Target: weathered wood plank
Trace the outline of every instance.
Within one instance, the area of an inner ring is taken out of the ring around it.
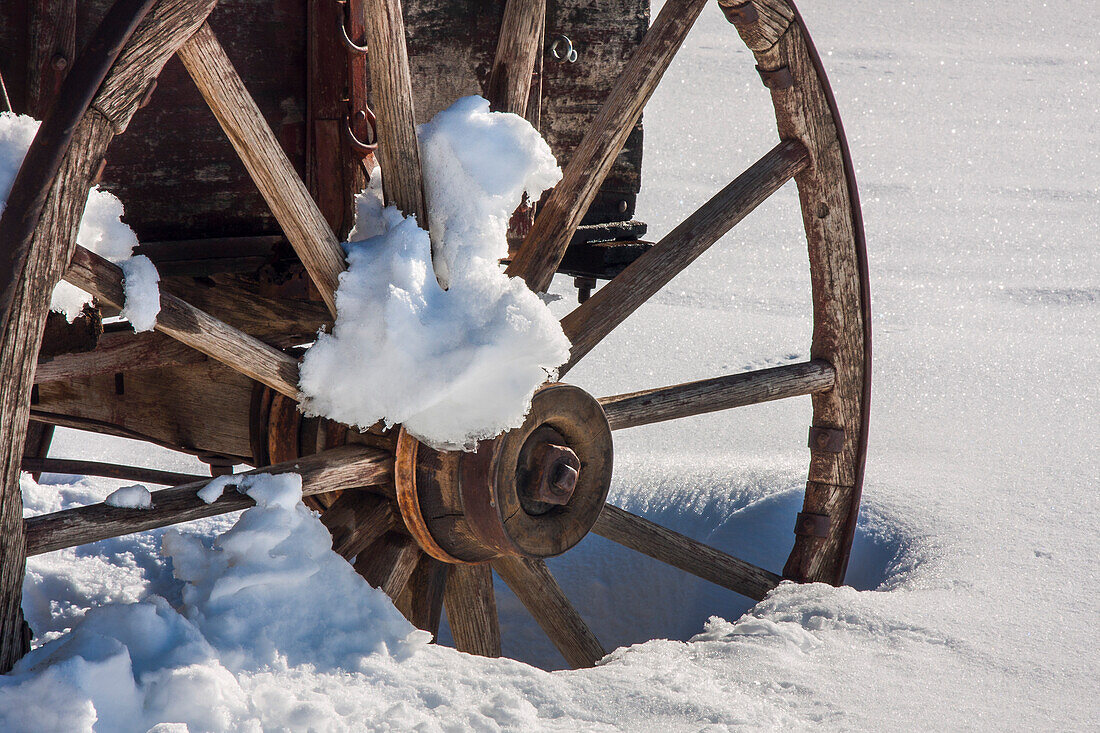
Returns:
[[[104,374],[110,374],[200,363],[207,360],[207,356],[176,340],[159,333],[139,333],[112,332],[101,335],[98,347],[91,351],[63,354],[37,362],[33,383],[38,384],[54,381],[76,379]]]
[[[252,499],[228,488],[220,499],[208,505],[197,496],[197,491],[205,486],[210,479],[203,480],[153,492],[152,508],[143,510],[114,507],[101,503],[28,518],[24,521],[29,556],[201,518],[215,516],[253,506]],[[308,496],[333,490],[352,489],[392,481],[392,456],[384,451],[360,446],[346,446],[311,456],[254,470],[242,475],[296,473],[302,476],[303,495]]]
[[[277,140],[209,26],[204,24],[179,50],[179,56],[199,88],[307,270],[332,314],[336,314],[335,297],[339,275],[345,268],[343,249]]]
[[[487,87],[487,96],[494,110],[526,116],[536,59],[541,52],[546,14],[546,0],[508,0],[500,28],[496,52]]]
[[[96,476],[135,481],[169,486],[173,486],[198,481],[210,480],[207,477],[135,466],[129,466],[91,461],[59,458],[31,457],[24,456],[22,463],[23,471],[38,473],[52,473],[76,476]]]
[[[76,57],[76,0],[24,0],[23,4],[28,6],[30,18],[29,29],[30,54],[27,60],[27,96],[28,114],[40,120],[48,113],[60,90],[61,84]]]
[[[613,431],[621,429],[798,396],[818,394],[834,388],[835,370],[823,359],[808,362],[804,362],[608,397],[599,399]]]
[[[782,579],[779,575],[753,565],[610,504],[607,504],[591,531],[629,548],[701,578],[758,601],[779,584]]]
[[[38,400],[31,410],[35,419],[52,424],[141,440],[193,454],[210,453],[235,457],[246,463],[251,463],[249,412],[255,382],[215,360],[206,360],[200,363],[171,367],[161,367],[130,372],[115,372],[43,382],[36,387]]]
[[[363,17],[355,20],[365,27],[367,46],[372,49],[386,49],[382,52],[368,53],[372,96],[377,117],[378,141],[378,158],[382,172],[382,183],[386,203],[395,205],[407,215],[415,215],[420,227],[427,230],[429,226],[423,188],[419,151],[415,129],[416,122],[403,15],[400,0],[364,0],[361,5]]]
[[[753,51],[764,51],[774,45],[790,25],[794,17],[793,7],[785,0],[718,0],[719,6],[730,22],[734,24],[746,45]]]
[[[170,294],[161,292],[161,310],[157,317],[156,329],[260,382],[285,395],[297,398],[298,360],[226,324]],[[82,247],[76,247],[70,266],[64,276],[67,281],[120,309],[124,301],[121,268]]]
[[[562,328],[572,344],[569,361],[559,369],[559,375],[564,374],[626,318],[785,183],[808,165],[808,153],[798,141],[788,141],[779,144],[696,211],[652,248],[632,263],[607,285],[599,290],[562,320]]]
[[[456,565],[452,567],[444,599],[448,622],[456,648],[460,651],[493,658],[501,656],[501,638],[490,564],[484,563],[475,565]]]
[[[573,668],[592,667],[607,654],[605,650],[569,601],[543,561],[507,556],[502,556],[492,560],[492,567],[521,601],[566,660]]]
[[[669,0],[662,9],[650,30],[630,59],[608,96],[599,114],[563,172],[563,179],[553,190],[507,271],[510,275],[522,277],[533,291],[542,292],[546,290],[573,235],[641,114],[642,110],[707,0]]]

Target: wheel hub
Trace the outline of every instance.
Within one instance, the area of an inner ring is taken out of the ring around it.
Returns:
[[[395,473],[399,508],[411,533],[423,549],[435,558],[452,563],[479,563],[501,555],[541,558],[561,554],[578,543],[590,530],[602,510],[610,484],[613,454],[610,427],[597,400],[573,385],[555,383],[542,386],[533,396],[531,409],[523,425],[492,440],[479,442],[475,452],[435,451],[402,430],[398,442]]]

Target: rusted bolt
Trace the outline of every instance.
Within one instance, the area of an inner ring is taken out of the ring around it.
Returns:
[[[564,505],[569,502],[576,488],[579,478],[580,461],[576,454],[566,446],[547,443],[538,446],[535,455],[535,469],[531,477],[530,490],[530,499],[548,504]]]
[[[69,66],[69,61],[67,57],[61,53],[57,53],[52,56],[51,63],[52,68],[58,71],[63,71]]]

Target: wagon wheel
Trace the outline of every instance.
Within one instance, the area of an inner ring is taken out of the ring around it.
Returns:
[[[351,488],[322,515],[334,535],[334,548],[356,561],[357,570],[392,596],[415,624],[433,629],[444,604],[458,649],[499,656],[500,644],[490,567],[511,587],[572,666],[592,665],[605,652],[549,573],[542,559],[566,551],[590,531],[758,600],[780,581],[780,577],[605,503],[611,473],[611,430],[792,396],[812,394],[811,458],[804,509],[797,519],[795,545],[782,575],[798,581],[841,583],[854,530],[866,441],[869,376],[869,311],[862,228],[850,160],[825,76],[797,11],[783,0],[752,0],[723,10],[756,56],[762,79],[771,90],[782,142],[567,317],[562,324],[573,345],[563,375],[632,312],[791,177],[798,185],[810,256],[815,318],[810,362],[594,400],[577,387],[553,383],[538,390],[525,425],[466,453],[435,452],[403,433],[331,449],[262,470],[299,472],[307,496]],[[110,305],[122,305],[121,271],[74,242],[84,199],[114,135],[121,133],[169,56],[177,52],[209,103],[329,307],[343,262],[340,247],[205,22],[214,0],[119,0],[67,80],[58,107],[45,121],[17,178],[0,224],[3,337],[0,359],[0,447],[4,452],[0,522],[1,665],[6,670],[26,648],[19,602],[24,556],[241,508],[250,500],[233,494],[207,506],[194,496],[195,483],[157,492],[151,511],[129,512],[99,505],[21,521],[18,476],[39,340],[52,286],[61,276]],[[576,227],[705,0],[669,0],[627,65],[508,269],[536,291],[546,290]],[[379,116],[379,150],[388,200],[423,215],[402,19],[396,0],[367,2],[367,42],[394,51],[369,58]],[[290,400],[297,399],[296,358],[226,324],[172,295],[163,294],[157,330],[236,370]],[[511,0],[492,83],[498,108],[511,109],[526,96],[523,79],[541,39],[541,21],[542,3]]]

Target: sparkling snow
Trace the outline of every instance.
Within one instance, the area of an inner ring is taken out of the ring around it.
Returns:
[[[1095,59],[1100,20],[1090,2],[910,3],[822,0],[801,7],[830,74],[853,150],[867,223],[875,325],[875,383],[864,503],[847,588],[783,585],[757,605],[592,536],[549,566],[607,648],[618,647],[596,670],[551,673],[514,661],[474,659],[432,644],[405,658],[373,653],[348,669],[305,663],[234,669],[185,615],[183,583],[160,554],[162,530],[30,559],[23,604],[37,641],[72,639],[86,651],[42,646],[35,667],[0,684],[3,730],[72,730],[137,728],[152,721],[192,721],[191,730],[769,730],[1090,730],[1100,725],[1095,659],[1100,597],[1096,528],[1100,521],[1095,423],[1099,411],[1100,242],[1095,221],[1100,207],[1100,66]],[[805,253],[793,188],[787,186],[640,310],[568,376],[599,396],[807,358],[810,321]],[[788,550],[806,471],[807,400],[793,400],[617,432],[613,501],[736,555],[778,570]],[[774,121],[750,56],[714,4],[708,6],[646,111],[646,161],[638,214],[659,238],[775,143]],[[201,468],[193,459],[134,444],[60,430],[52,455],[121,460],[185,472]],[[506,652],[544,668],[563,664],[513,596],[497,585]],[[41,487],[25,480],[26,510],[37,513],[101,500],[115,484],[103,479],[67,480],[45,475]],[[208,547],[236,521],[226,516],[181,527]],[[310,621],[343,633],[340,612],[305,596]],[[556,316],[567,311],[576,295],[567,279],[556,281]],[[101,664],[119,684],[104,695],[87,666]],[[156,631],[125,636],[130,613]],[[154,680],[163,680],[164,697],[152,698]],[[152,655],[141,638],[163,642]]]
[[[300,382],[305,411],[366,428],[383,419],[387,425],[399,423],[419,439],[438,448],[466,447],[523,423],[534,390],[568,358],[569,344],[552,312],[520,279],[505,276],[498,262],[507,255],[506,232],[509,218],[526,192],[533,200],[560,178],[560,171],[547,145],[528,122],[513,114],[490,113],[485,99],[467,96],[419,129],[431,235],[437,249],[434,259],[441,287],[437,281],[428,233],[394,207],[382,208],[378,175],[373,176],[374,186],[361,197],[354,241],[347,245],[349,270],[341,276],[336,298],[338,314],[332,334],[322,333],[303,359]]]
[[[121,219],[124,213],[122,202],[108,191],[93,186],[89,192],[77,236],[77,243],[123,267],[125,301],[122,316],[130,320],[136,332],[152,330],[160,309],[159,276],[152,262],[145,256],[132,256],[132,250],[138,243],[136,235]],[[20,166],[40,124],[30,117],[0,111],[0,212],[2,212]],[[59,312],[71,323],[92,300],[91,295],[63,280],[55,286],[51,299],[51,310]]]

